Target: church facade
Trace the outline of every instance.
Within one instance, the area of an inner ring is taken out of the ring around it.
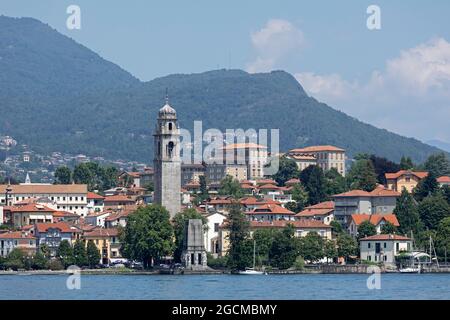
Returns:
[[[181,210],[181,170],[180,147],[180,137],[176,111],[169,104],[166,97],[166,103],[159,111],[154,135],[154,202],[163,206],[169,211],[171,219]]]

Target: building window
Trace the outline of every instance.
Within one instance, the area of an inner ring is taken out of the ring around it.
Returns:
[[[214,232],[218,232],[219,230],[219,223],[215,223],[214,226]]]

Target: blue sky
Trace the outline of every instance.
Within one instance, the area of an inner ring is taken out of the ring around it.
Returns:
[[[450,18],[450,2],[446,0],[422,1],[406,0],[301,1],[297,0],[273,1],[219,1],[207,0],[185,1],[180,0],[144,1],[41,0],[37,1],[0,0],[0,14],[17,17],[24,16],[37,18],[117,64],[144,81],[169,74],[199,72],[221,68],[243,69],[252,72],[263,72],[280,68],[292,73],[312,96],[362,120],[404,135],[416,137],[422,140],[437,139],[450,142]],[[81,7],[81,30],[67,30],[66,25],[66,9],[71,3]],[[366,26],[367,6],[377,4],[381,10],[381,30],[370,31]]]

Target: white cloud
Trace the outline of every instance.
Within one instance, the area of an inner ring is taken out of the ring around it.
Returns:
[[[279,19],[270,19],[263,28],[258,31],[251,34],[251,39],[253,47],[256,53],[256,58],[247,65],[247,71],[252,73],[259,72],[264,72],[271,71],[283,58],[292,53],[297,52],[303,48],[305,42],[303,32],[295,27],[293,24],[288,21]]]
[[[295,74],[296,79],[300,82],[307,92],[316,98],[362,120],[404,135],[417,137],[425,140],[433,138],[450,141],[450,129],[449,125],[450,113],[450,43],[442,38],[438,38],[399,53],[399,56],[386,62],[385,70],[381,71],[376,70],[366,82],[345,80],[339,74],[319,75],[309,72],[304,72]]]

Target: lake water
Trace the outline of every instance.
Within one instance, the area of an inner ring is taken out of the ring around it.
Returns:
[[[0,299],[80,299],[84,300],[97,299],[179,299],[183,300],[202,299],[217,299],[221,300],[238,299],[344,299],[450,299],[450,274],[381,274],[381,289],[368,290],[366,282],[369,275],[360,274],[340,275],[309,274],[307,275],[277,275],[255,276],[225,275],[182,275],[178,276],[170,275],[82,275],[80,281],[82,287],[78,290],[70,290],[66,288],[67,275],[0,275]]]

